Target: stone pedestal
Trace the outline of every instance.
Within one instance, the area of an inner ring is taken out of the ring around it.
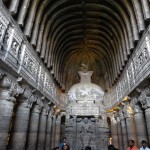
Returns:
[[[47,116],[48,115],[46,111],[46,109],[43,109],[41,113],[39,126],[38,139],[37,146],[36,150],[44,150],[45,149],[45,145],[46,131]]]
[[[59,146],[60,140],[60,131],[61,117],[59,116],[57,116],[56,121],[55,135],[55,147]]]
[[[148,141],[146,129],[146,125],[144,117],[144,115],[141,109],[138,105],[134,105],[134,116],[135,124],[137,131],[138,143],[138,147],[142,146],[141,145],[141,141],[144,140]]]
[[[117,121],[116,120],[114,116],[112,116],[111,119],[111,131],[112,139],[112,143],[118,150],[119,146],[118,133]]]
[[[29,121],[30,109],[27,104],[27,102],[23,102],[19,104],[18,104],[15,114],[15,119],[13,125],[13,130],[11,136],[11,148],[14,150],[19,150],[17,149],[24,150],[25,150],[26,141],[27,135],[28,125]]]
[[[55,129],[56,117],[54,115],[52,121],[52,126],[51,139],[51,148],[52,150],[55,146]]]
[[[40,112],[41,110],[39,105],[33,105],[33,110],[32,108],[30,120],[28,133],[27,144],[27,150],[32,150],[30,149],[34,150],[36,149],[36,145],[38,132],[39,120]]]
[[[50,139],[51,141],[51,135],[52,121],[52,117],[51,113],[49,113],[47,121],[47,125],[46,136],[45,149],[45,150],[49,150],[51,146]]]

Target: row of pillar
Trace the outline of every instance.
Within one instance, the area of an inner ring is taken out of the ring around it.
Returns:
[[[14,82],[8,77],[4,75],[1,74],[0,85],[0,149],[3,150],[9,149],[16,150],[26,150],[24,149],[31,150],[48,150],[54,148],[54,147],[59,145],[60,139],[60,128],[61,120],[60,116],[59,116],[54,113],[53,109],[48,106],[48,101],[43,98],[38,98],[33,92],[26,88],[22,88],[20,84],[21,83]]]
[[[140,95],[133,98],[126,102],[123,102],[121,106],[118,108],[120,109],[111,113],[111,128],[112,142],[115,147],[120,149],[121,150],[126,150],[128,146],[128,140],[132,139],[133,140],[135,141],[135,145],[138,147],[141,147],[141,141],[144,140],[146,140],[150,145],[150,98],[149,96],[150,92],[150,88],[147,88],[143,90]]]

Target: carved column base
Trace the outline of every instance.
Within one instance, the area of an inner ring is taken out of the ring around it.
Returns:
[[[22,103],[24,104],[19,104],[19,105],[16,111],[15,118],[13,125],[13,130],[11,140],[12,138],[11,146],[12,150],[18,150],[16,149],[24,150],[25,148],[27,134],[29,119],[30,112],[30,108],[28,108],[26,107],[26,103]]]
[[[13,111],[14,105],[14,103],[9,101],[4,100],[0,100],[0,148],[1,150],[5,150],[7,145],[8,139],[8,134],[9,132],[11,119]]]
[[[33,107],[33,111],[32,109],[30,120],[29,127],[28,136],[27,141],[28,139],[27,144],[27,150],[32,150],[30,149],[35,150],[36,148],[37,137],[38,131],[39,121],[40,113],[39,115],[40,111],[39,111],[35,108],[39,106],[36,105],[34,106]]]

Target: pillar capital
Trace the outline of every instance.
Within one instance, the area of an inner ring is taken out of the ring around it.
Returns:
[[[56,119],[56,115],[55,114],[51,117],[54,119]]]
[[[9,80],[10,86],[10,88],[8,94],[9,95],[6,99],[7,101],[16,102],[16,97],[17,97],[24,92],[24,88],[23,88],[16,82],[12,82],[12,79],[11,82],[9,78],[6,79]]]
[[[138,113],[142,113],[141,107],[140,106],[138,102],[138,98],[137,97],[133,97],[135,98],[132,98],[130,104],[133,109],[134,114]]]
[[[43,108],[42,110],[42,114],[45,116],[48,116],[48,109],[47,108]]]
[[[121,107],[119,107],[119,112],[118,112],[120,120],[124,120],[125,116],[124,118],[123,108]]]
[[[141,108],[139,104],[135,104],[133,108],[134,112],[134,114],[140,113],[144,112],[141,110]]]
[[[49,111],[48,117],[51,118],[53,117],[54,111],[53,107],[51,107]]]
[[[126,103],[125,104],[123,108],[123,110],[125,118],[133,118],[134,113],[133,110],[133,109],[129,103],[128,102]]]
[[[36,103],[33,107],[33,110],[32,111],[37,113],[41,113],[42,107],[43,107],[43,103],[41,99],[42,98],[36,98]]]
[[[34,92],[34,90],[33,90],[28,87],[27,87],[24,92],[23,96],[27,99],[25,103],[26,103],[26,107],[28,108],[32,108],[33,103],[37,101],[37,96],[33,94]]]
[[[138,99],[141,103],[142,104],[142,108],[146,109],[150,108],[150,86],[146,88],[141,92],[141,93]]]
[[[56,122],[60,122],[61,118],[61,115],[58,115],[56,119]]]

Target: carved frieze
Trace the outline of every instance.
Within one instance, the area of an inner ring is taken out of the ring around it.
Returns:
[[[34,87],[38,87],[38,82],[40,82],[41,87],[39,90],[45,94],[45,96],[50,97],[53,99],[58,99],[57,92],[57,88],[55,85],[53,80],[49,74],[48,71],[45,66],[39,64],[41,63],[41,62],[34,50],[30,44],[24,37],[20,29],[15,25],[14,26],[13,18],[8,18],[10,17],[8,13],[1,6],[0,11],[0,59],[14,70],[21,76],[30,84]],[[39,68],[45,68],[40,72]],[[40,79],[39,81],[38,79],[38,74]],[[49,78],[47,79],[45,81],[45,78]],[[47,73],[47,77],[46,76]]]
[[[134,86],[135,82],[134,72],[133,63],[132,61],[131,63],[127,70],[128,76],[128,78],[130,89]]]
[[[142,69],[145,65],[149,59],[150,58],[149,55],[148,50],[146,46],[146,42],[145,44],[144,40],[141,48],[141,50],[134,59],[133,61],[134,63],[134,70],[137,75]]]
[[[7,27],[8,27],[9,22],[0,11],[0,54],[2,54],[1,50],[2,44],[3,46],[3,41]]]
[[[35,58],[34,58],[26,45],[23,45],[22,47],[22,51],[23,55],[20,68],[19,67],[19,72],[25,79],[29,81],[34,85],[36,84],[37,78],[39,71],[38,73],[39,69],[39,64]]]

